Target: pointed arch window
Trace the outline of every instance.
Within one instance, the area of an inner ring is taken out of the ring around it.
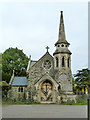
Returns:
[[[67,60],[68,68],[69,66],[69,59],[71,58],[68,58]]]
[[[23,92],[23,87],[21,87],[21,92]]]
[[[20,92],[20,86],[18,89],[18,92]]]
[[[59,63],[58,57],[56,57],[56,67],[58,67]]]
[[[18,90],[18,92],[23,92],[23,87],[19,87]]]
[[[64,55],[62,58],[62,67],[65,67],[64,60]]]

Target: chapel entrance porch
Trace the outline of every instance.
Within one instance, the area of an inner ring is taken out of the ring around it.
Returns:
[[[47,80],[45,80],[41,85],[40,91],[40,95],[41,103],[52,103],[53,101],[53,85],[51,81]]]

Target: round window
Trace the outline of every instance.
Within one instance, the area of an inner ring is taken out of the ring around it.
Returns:
[[[47,59],[44,63],[44,67],[45,69],[49,69],[51,66],[51,62],[48,60]]]

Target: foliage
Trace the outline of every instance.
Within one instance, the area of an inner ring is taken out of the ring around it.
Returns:
[[[6,87],[10,86],[9,85],[6,81],[2,81],[1,83],[0,81],[0,86],[3,87],[5,86]]]
[[[2,87],[2,98],[7,98],[7,93],[10,88],[9,84],[5,81],[1,81],[0,84],[1,89]]]
[[[82,88],[90,85],[89,71],[87,68],[86,69],[78,70],[78,73],[74,75],[75,79],[75,84],[77,84],[77,88]]]
[[[17,48],[10,48],[6,50],[2,55],[2,80],[7,82],[8,84],[11,77],[13,71],[14,69],[15,76],[25,76],[26,74],[26,70],[28,62],[28,57],[24,54],[22,50],[20,50]]]
[[[84,103],[84,99],[80,96],[79,95],[76,99],[77,103]]]

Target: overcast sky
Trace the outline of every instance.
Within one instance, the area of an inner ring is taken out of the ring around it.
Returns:
[[[37,60],[44,55],[46,51],[45,47],[48,46],[50,47],[49,51],[52,56],[55,50],[55,46],[54,45],[58,39],[59,26],[60,20],[60,11],[62,10],[64,13],[64,19],[66,38],[70,45],[69,49],[72,53],[72,73],[77,73],[75,72],[79,69],[87,68],[88,64],[88,3],[59,3],[61,2],[55,3],[39,3],[13,3],[9,2],[9,3],[6,2],[0,5],[0,31],[2,36],[0,38],[1,39],[0,44],[1,52],[3,52],[10,47],[21,49],[23,49],[23,51],[28,57],[30,54],[33,60]]]

